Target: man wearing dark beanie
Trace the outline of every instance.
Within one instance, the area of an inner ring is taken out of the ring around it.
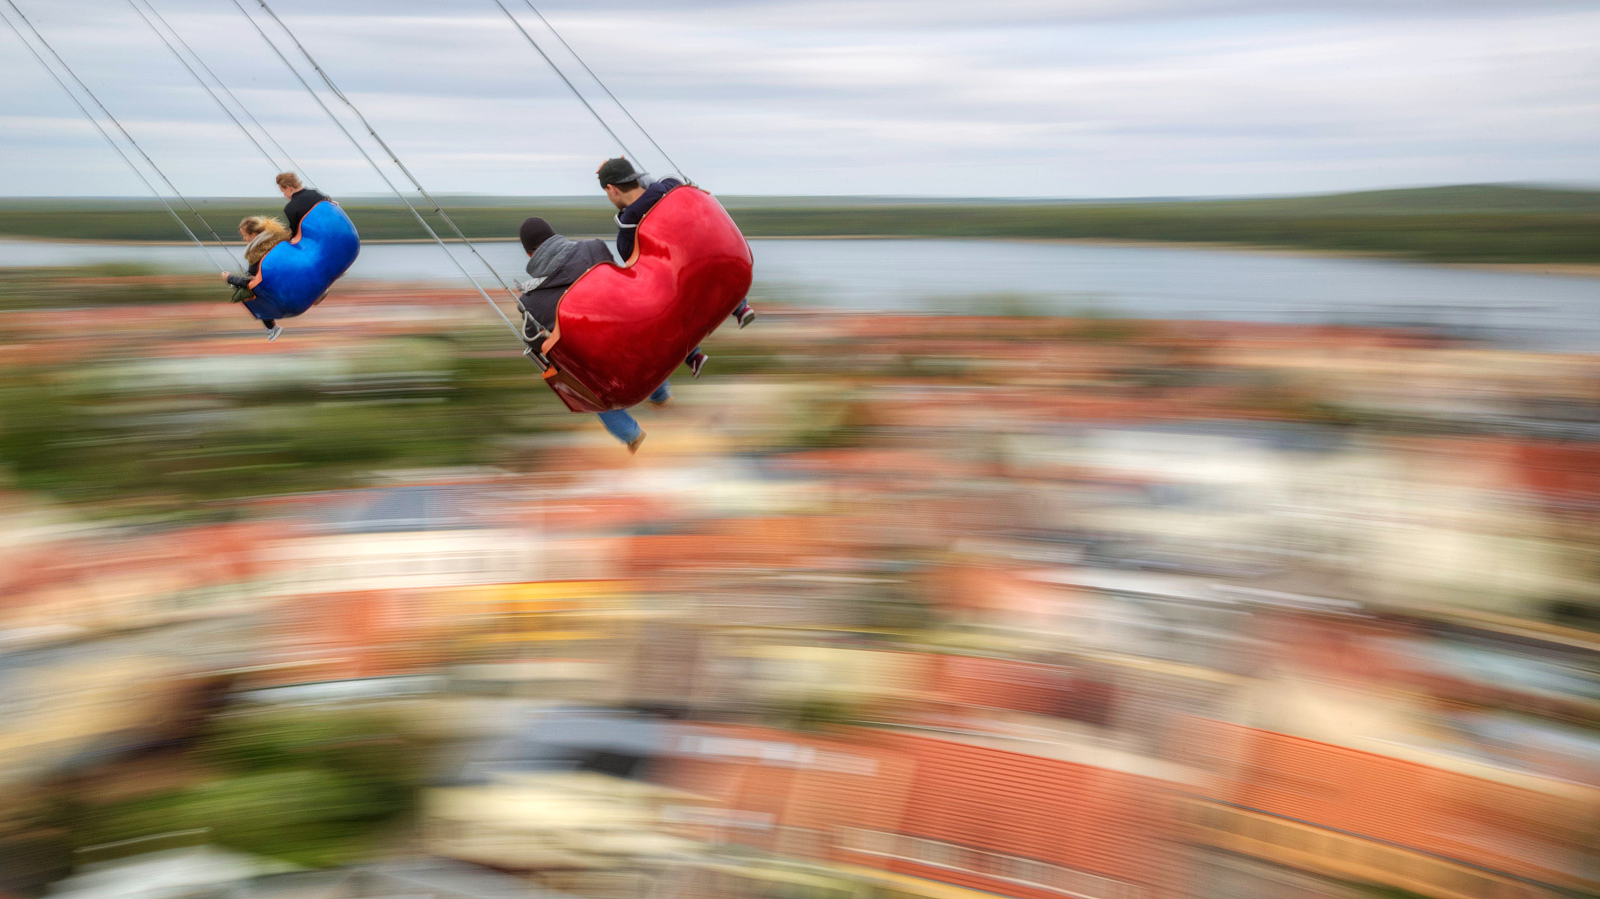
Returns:
[[[557,333],[557,310],[560,299],[571,285],[596,264],[612,262],[612,255],[605,242],[597,239],[575,240],[556,234],[544,218],[530,217],[519,227],[519,238],[529,259],[526,269],[529,278],[519,284],[524,291],[517,305],[523,316],[523,339],[530,345],[542,344],[547,336]],[[612,410],[598,414],[606,429],[634,453],[645,438],[643,430],[626,410]],[[660,405],[671,399],[670,387],[664,383],[650,397],[653,404]]]
[[[519,236],[525,252],[531,257],[540,246],[549,238],[555,235],[552,227],[544,219],[537,217],[528,217],[522,224],[519,231]]]
[[[595,239],[576,241],[556,234],[548,223],[540,217],[528,217],[519,228],[519,239],[530,260],[525,268],[529,277],[519,285],[524,291],[518,305],[524,314],[524,338],[530,342],[536,339],[540,326],[547,332],[556,329],[556,305],[568,287],[590,268],[600,263],[613,261],[605,241]]]
[[[518,285],[524,291],[517,304],[523,315],[523,339],[531,346],[547,346],[559,339],[557,310],[561,297],[584,273],[597,264],[613,262],[611,253],[604,240],[576,240],[554,233],[553,228],[541,217],[528,217],[519,228],[519,239],[529,258],[526,270],[529,277]],[[597,414],[607,431],[627,446],[630,452],[636,452],[645,437],[644,431],[626,409],[617,409]],[[708,357],[696,347],[685,360],[694,377],[698,377]],[[656,406],[667,404],[672,395],[669,383],[663,382],[648,398]]]

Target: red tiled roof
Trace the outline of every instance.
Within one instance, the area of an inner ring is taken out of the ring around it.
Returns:
[[[1062,707],[1065,690],[1064,672],[1057,666],[1015,660],[945,655],[939,656],[934,692],[940,700],[967,708],[1007,710],[1037,714],[1057,714]]]
[[[1568,883],[1587,857],[1582,827],[1574,823],[1593,811],[1586,803],[1409,761],[1288,735],[1207,721],[1199,726],[1204,739],[1230,742],[1240,750],[1240,767],[1219,798],[1237,805],[1522,876]]]
[[[1159,842],[1168,833],[1157,783],[1123,772],[921,736],[903,738],[917,765],[916,786],[901,829],[907,833],[1033,859],[1130,882],[1147,882],[1166,854]]]
[[[1600,498],[1600,448],[1591,443],[1548,443],[1520,442],[1513,449],[1518,478],[1524,488],[1545,496],[1581,498],[1592,500]]]
[[[825,738],[760,728],[707,726],[693,728],[695,733],[751,742],[716,761],[705,758],[673,760],[663,773],[670,784],[686,789],[709,786],[730,809],[771,816],[772,829],[738,835],[740,841],[771,848],[796,828],[819,835],[814,845],[832,859],[1017,896],[1057,895],[997,879],[991,860],[940,868],[901,853],[864,853],[843,838],[845,828],[938,842],[974,859],[1005,857],[1024,859],[1166,891],[1176,876],[1177,858],[1168,842],[1170,810],[1156,781],[1117,771],[924,736],[853,730],[847,738]],[[741,772],[736,775],[710,773],[718,767]]]

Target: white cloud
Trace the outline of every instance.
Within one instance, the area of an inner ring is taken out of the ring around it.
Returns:
[[[1600,13],[1591,4],[1333,0],[990,0],[982,2],[805,1],[555,4],[545,12],[660,140],[701,182],[723,192],[1017,195],[1044,183],[1054,195],[1169,195],[1331,190],[1421,182],[1591,179],[1600,126]],[[432,190],[538,194],[590,192],[594,162],[616,148],[491,4],[347,0],[333,14],[310,0],[277,0],[274,6]],[[259,193],[266,166],[123,2],[99,0],[70,5],[18,0],[187,192],[222,194]],[[323,185],[346,194],[382,189],[377,179],[228,4],[195,0],[152,0]],[[134,193],[138,188],[26,53],[0,52],[0,75],[9,86],[0,105],[0,193]],[[568,60],[523,6],[521,18],[558,61]],[[647,143],[617,115],[617,128],[636,151]]]

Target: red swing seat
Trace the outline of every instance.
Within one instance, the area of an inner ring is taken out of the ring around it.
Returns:
[[[558,340],[548,353],[545,380],[572,412],[598,412],[634,406],[645,400],[740,304],[751,286],[753,260],[747,241],[719,202],[700,188],[687,185],[671,189],[640,221],[635,234],[636,256],[631,266],[602,263],[587,270],[565,293],[557,305]]]

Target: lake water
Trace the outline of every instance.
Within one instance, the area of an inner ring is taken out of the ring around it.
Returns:
[[[1600,279],[1433,266],[1384,260],[1299,256],[1188,247],[1156,247],[990,240],[839,240],[752,240],[757,267],[753,299],[779,299],[790,304],[863,310],[1075,313],[1092,310],[1133,317],[1221,319],[1305,323],[1367,323],[1429,326],[1515,345],[1570,351],[1600,351]],[[52,266],[136,261],[175,269],[210,270],[195,247],[41,242],[0,239],[0,266]],[[376,244],[365,246],[349,277],[464,283],[442,249],[432,244]],[[477,245],[502,274],[520,276],[525,257],[517,243],[497,242]],[[456,254],[481,271],[469,254],[457,247]]]

